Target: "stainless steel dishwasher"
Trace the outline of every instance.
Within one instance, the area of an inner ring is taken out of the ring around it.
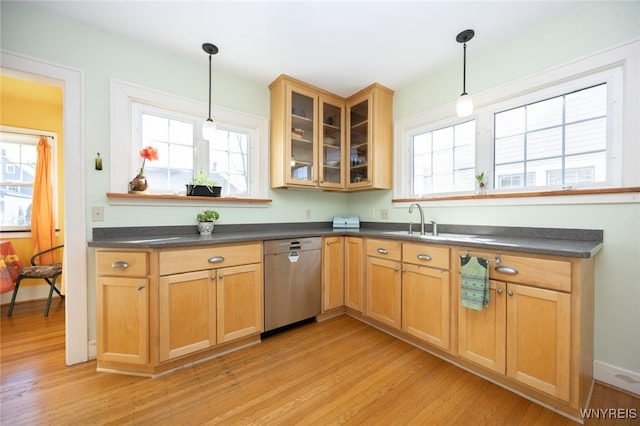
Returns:
[[[310,237],[309,238],[278,240],[269,240],[264,242],[264,268],[265,332],[269,331],[304,320],[316,317],[320,313],[321,305],[321,237]]]

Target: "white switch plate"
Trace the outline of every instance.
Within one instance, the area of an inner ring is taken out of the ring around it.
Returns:
[[[92,221],[97,222],[103,222],[104,220],[104,208],[101,206],[95,206],[91,208],[91,213]]]
[[[380,214],[380,218],[383,219],[389,219],[388,210],[389,209],[381,209]]]

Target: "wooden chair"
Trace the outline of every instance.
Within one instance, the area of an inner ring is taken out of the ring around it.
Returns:
[[[33,255],[30,262],[32,266],[22,268],[18,271],[18,275],[7,315],[11,316],[18,291],[22,279],[44,279],[50,286],[47,304],[46,304],[44,316],[47,317],[49,312],[52,296],[54,290],[62,299],[64,297],[55,285],[57,279],[62,273],[62,264],[58,263],[54,264],[46,264],[44,265],[36,263],[36,259],[42,255],[64,247],[64,245],[60,245],[37,253]]]

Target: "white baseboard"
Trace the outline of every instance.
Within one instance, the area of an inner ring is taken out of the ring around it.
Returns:
[[[607,364],[601,361],[596,360],[594,363],[594,378],[599,381],[629,392],[640,397],[640,373],[627,370]]]
[[[18,293],[16,297],[16,303],[20,302],[38,300],[45,300],[48,298],[49,288],[49,284],[31,285],[25,285],[26,281],[23,281],[19,289]],[[0,300],[0,304],[4,305],[8,305],[10,303],[13,292],[14,291],[10,291],[1,295]],[[55,285],[59,288],[59,284]]]

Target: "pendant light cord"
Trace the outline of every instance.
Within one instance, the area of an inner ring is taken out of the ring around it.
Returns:
[[[463,91],[462,95],[466,95],[467,94],[466,91],[466,41],[463,45]]]
[[[208,107],[209,105],[208,116],[208,120],[211,121],[211,96],[212,84],[211,80],[212,74],[212,55],[210,52],[209,57],[209,100]]]

